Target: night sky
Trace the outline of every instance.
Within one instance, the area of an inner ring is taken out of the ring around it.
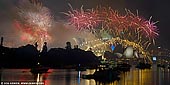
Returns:
[[[130,10],[135,14],[137,9],[139,11],[139,15],[145,17],[143,18],[149,19],[151,15],[152,17],[152,21],[157,22],[155,21],[160,21],[156,24],[158,28],[160,36],[157,39],[157,40],[160,44],[162,47],[170,49],[170,23],[170,1],[168,0],[41,0],[44,6],[45,6],[50,9],[56,21],[59,21],[65,18],[63,14],[60,12],[66,12],[70,9],[68,5],[69,2],[75,10],[77,8],[79,9],[83,4],[84,8],[84,9],[89,8],[94,8],[97,6],[103,6],[108,7],[108,6],[112,7],[112,9],[118,10],[121,14],[121,12],[123,13],[125,9],[126,8]],[[15,31],[13,27],[12,22],[15,16],[15,7],[17,6],[18,2],[18,0],[0,0],[0,37],[2,36],[4,37],[6,42],[11,42],[14,38],[16,39]]]

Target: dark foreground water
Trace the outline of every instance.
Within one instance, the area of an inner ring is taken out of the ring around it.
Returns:
[[[170,71],[167,69],[157,68],[155,64],[154,66],[153,64],[152,69],[140,70],[137,69],[133,67],[131,68],[130,72],[122,73],[121,73],[119,81],[114,81],[109,83],[105,83],[97,82],[93,79],[83,79],[80,77],[84,74],[91,74],[96,70],[89,70],[81,72],[80,71],[78,72],[73,69],[72,70],[64,69],[50,69],[48,73],[34,75],[29,72],[30,69],[1,69],[0,73],[1,79],[0,77],[1,83],[1,85],[3,84],[6,85],[11,85],[7,83],[14,82],[14,83],[22,81],[28,82],[34,81],[43,81],[43,83],[39,83],[40,85],[44,84],[42,85],[170,85]],[[6,83],[6,84],[3,83],[7,82]]]

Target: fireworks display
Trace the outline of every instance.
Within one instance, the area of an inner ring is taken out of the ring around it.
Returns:
[[[150,45],[155,44],[155,37],[156,39],[159,34],[158,33],[157,25],[156,27],[155,24],[157,22],[152,22],[151,19],[152,18],[151,16],[149,20],[142,18],[137,14],[136,15],[126,9],[125,12],[127,12],[123,15],[122,15],[117,11],[112,10],[109,6],[109,8],[101,7],[97,7],[96,9],[92,9],[84,10],[81,8],[81,10],[73,10],[73,8],[71,8],[72,10],[67,13],[65,13],[68,17],[69,18],[68,21],[70,24],[75,26],[78,30],[83,29],[92,28],[88,30],[95,30],[96,40],[97,41],[91,40],[93,41],[87,41],[83,44],[81,45],[83,48],[83,45],[87,47],[88,48],[92,48],[95,50],[99,49],[101,53],[101,51],[105,51],[107,48],[108,46],[110,49],[110,46],[108,45],[112,44],[116,45],[115,42],[123,45],[125,49],[127,46],[131,46],[136,50],[137,50],[145,56],[146,56],[150,55],[147,52],[147,51]],[[92,42],[95,42],[95,44],[92,44]]]
[[[69,16],[70,17],[68,21],[69,21],[71,25],[74,25],[78,30],[87,29],[85,28],[89,29],[92,29],[96,27],[98,25],[99,21],[99,17],[97,13],[95,12],[97,11],[91,10],[84,11],[83,9],[83,5],[81,8],[81,10],[77,10],[71,9],[72,10],[67,13],[63,13]],[[71,5],[70,6],[72,9]]]
[[[153,39],[158,36],[157,29],[154,22],[151,22],[151,17],[149,20],[145,20],[145,19],[139,17],[139,16],[132,13],[128,10],[126,10],[126,14],[125,15],[121,15],[116,11],[115,11],[110,8],[106,9],[108,8],[103,7],[99,7],[94,10],[95,9],[89,9],[84,11],[81,7],[81,10],[74,10],[71,8],[72,10],[67,13],[64,13],[69,17],[68,21],[70,24],[75,26],[78,30],[83,29],[90,28],[97,29],[97,27],[102,26],[100,27],[108,30],[112,30],[112,31],[121,33],[122,32],[125,30],[137,30],[141,35],[145,35],[147,37],[151,39]]]
[[[17,16],[18,14],[18,16],[15,22],[15,27],[16,25],[17,30],[21,32],[21,40],[22,40],[28,43],[33,43],[38,42],[39,46],[39,50],[41,50],[43,43],[47,41],[49,42],[50,40],[50,36],[48,32],[48,29],[50,29],[53,21],[53,17],[52,17],[49,9],[43,6],[42,6],[41,2],[40,2],[33,0],[34,1],[30,0],[30,1],[23,0],[18,8]]]
[[[71,5],[69,4],[71,10],[67,12],[63,12],[67,17],[67,23],[75,28],[79,31],[87,33],[92,34],[91,37],[87,37],[83,39],[80,38],[82,37],[75,37],[71,38],[74,39],[77,44],[79,44],[80,48],[87,50],[91,48],[93,52],[99,53],[101,52],[102,53],[106,51],[111,51],[110,45],[111,46],[112,45],[116,46],[118,44],[122,44],[124,49],[125,48],[129,46],[133,47],[133,49],[138,51],[140,53],[145,56],[149,56],[148,50],[150,46],[155,44],[155,39],[159,36],[157,26],[154,25],[158,22],[153,22],[151,21],[152,17],[151,16],[148,20],[141,17],[137,14],[135,14],[126,9],[124,14],[119,13],[118,11],[114,10],[110,7],[102,7],[100,6],[95,8],[83,10],[83,6],[79,9],[73,9]],[[50,32],[49,30],[52,26],[53,21],[53,17],[51,15],[50,10],[42,5],[42,3],[37,0],[31,0],[27,1],[23,0],[17,8],[18,9],[17,13],[18,17],[15,21],[15,25],[16,27],[19,31],[21,35],[21,40],[29,43],[33,43],[38,42],[39,44],[39,48],[40,50],[43,44],[43,43],[47,41],[50,42],[51,36],[48,34],[55,33],[55,32],[48,33]],[[51,40],[54,41],[56,40]]]

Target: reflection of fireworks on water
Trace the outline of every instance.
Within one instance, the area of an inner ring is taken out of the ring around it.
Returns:
[[[40,50],[43,44],[43,42],[46,42],[48,40],[49,43],[50,37],[47,31],[51,27],[52,23],[52,17],[50,13],[49,9],[43,6],[42,5],[40,2],[34,2],[34,0],[31,3],[31,0],[30,1],[30,2],[23,0],[18,8],[18,13],[17,11],[18,15],[17,20],[16,19],[15,24],[17,28],[21,33],[21,39],[26,42],[33,43],[38,42],[39,44],[39,48]]]
[[[96,10],[91,9],[92,10],[94,14],[92,14],[91,13],[90,9],[84,11],[72,10],[71,12],[67,13],[67,14],[69,18],[68,20],[70,24],[75,26],[78,30],[81,29],[85,29],[90,27],[88,26],[92,26],[96,33],[95,34],[97,39],[95,40],[97,41],[99,41],[98,44],[92,44],[94,45],[92,46],[89,45],[93,43],[89,43],[89,42],[93,42],[94,40],[90,41],[87,41],[83,44],[80,46],[89,44],[88,47],[89,48],[93,48],[98,49],[96,48],[102,49],[106,49],[109,46],[103,46],[107,43],[113,44],[113,43],[117,41],[125,47],[130,46],[134,46],[132,47],[137,49],[134,49],[139,51],[144,54],[142,55],[148,56],[147,49],[148,49],[150,45],[155,43],[154,39],[158,36],[157,29],[154,22],[151,22],[151,20],[152,16],[149,20],[146,20],[138,16],[138,14],[136,15],[132,13],[128,10],[126,10],[126,14],[125,15],[121,15],[116,11],[115,11],[110,8],[99,7],[95,9]],[[81,17],[85,15],[86,14],[90,14],[87,16],[92,16],[95,14],[97,16],[88,18],[86,17]],[[92,21],[89,20],[93,20],[95,23],[96,24],[92,24]],[[103,38],[103,35],[107,35],[105,36]],[[119,39],[120,40],[115,40],[115,39]],[[102,47],[106,47],[106,48],[102,48]],[[83,10],[82,7],[81,10]],[[76,22],[75,20],[76,17]]]

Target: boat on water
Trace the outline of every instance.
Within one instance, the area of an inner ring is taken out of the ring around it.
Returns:
[[[79,71],[86,71],[86,68],[84,67],[79,67],[81,68],[77,68],[74,70]]]
[[[47,73],[49,69],[48,67],[41,66],[38,66],[31,68],[30,72],[34,74],[38,74],[38,73],[42,74],[43,73]]]
[[[120,78],[119,79],[120,72],[116,70],[112,69],[102,69],[104,70],[95,71],[94,74],[86,75],[82,75],[82,78],[87,79],[93,79],[97,81],[100,81],[103,82],[101,81],[106,82],[110,82],[115,80],[119,80]]]
[[[159,64],[161,63],[157,64],[157,67],[166,68],[166,65],[164,64]]]
[[[138,63],[136,66],[136,68],[141,69],[150,69],[151,68],[151,64],[142,62]]]
[[[74,69],[77,71],[86,71],[86,67],[82,66],[80,65],[82,64],[78,64],[78,66]]]
[[[170,66],[168,66],[168,69],[170,69]]]
[[[116,70],[117,68],[117,70],[125,72],[130,71],[131,65],[126,63],[121,63],[123,64],[117,64]]]

